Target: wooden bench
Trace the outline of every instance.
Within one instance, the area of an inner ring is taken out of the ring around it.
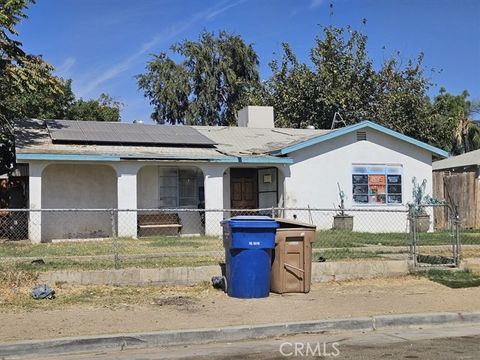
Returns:
[[[182,227],[178,213],[149,213],[147,214],[138,214],[137,217],[138,237],[159,236],[179,236]]]

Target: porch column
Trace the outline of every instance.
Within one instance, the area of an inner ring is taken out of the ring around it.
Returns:
[[[117,236],[122,237],[137,238],[137,211],[121,211],[126,209],[131,210],[137,210],[137,173],[140,167],[140,164],[130,163],[125,163],[123,164],[115,164],[115,168],[117,172],[117,196],[118,206],[117,229]]]
[[[34,210],[42,209],[42,173],[44,169],[48,164],[42,162],[38,163],[29,163],[29,208],[31,211],[29,212],[28,233],[29,240],[33,243],[41,243],[42,239],[42,213]]]
[[[205,210],[224,209],[224,172],[227,166],[220,164],[209,164],[201,167],[204,174],[205,206]],[[223,219],[223,212],[219,211],[206,211],[205,216],[205,235],[222,235],[222,228],[220,223]]]

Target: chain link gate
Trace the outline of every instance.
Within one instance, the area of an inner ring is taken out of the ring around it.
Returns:
[[[458,267],[460,264],[461,251],[460,234],[460,221],[457,209],[447,204],[434,204],[426,205],[410,206],[409,211],[410,243],[410,253],[415,267]],[[438,228],[434,220],[436,216],[445,217],[444,226]]]

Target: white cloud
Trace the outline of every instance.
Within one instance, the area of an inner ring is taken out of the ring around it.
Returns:
[[[239,5],[245,2],[247,0],[240,0],[236,2],[235,2],[220,8],[215,9],[209,13],[206,17],[207,20],[211,20],[218,16],[226,11],[231,8]]]
[[[55,72],[57,75],[66,79],[71,78],[71,70],[74,65],[75,65],[76,61],[75,57],[69,56],[64,61],[64,62],[57,67],[55,68]]]
[[[310,4],[310,8],[316,8],[322,5],[324,1],[325,0],[312,0]]]
[[[91,95],[99,86],[112,79],[131,68],[142,56],[160,43],[171,40],[194,25],[202,20],[207,20],[212,19],[228,10],[229,9],[246,1],[247,0],[241,0],[223,7],[226,1],[224,1],[217,5],[195,14],[187,21],[179,22],[175,24],[156,35],[149,41],[142,44],[138,50],[128,57],[115,64],[100,74],[95,76],[91,79],[83,86],[78,86],[77,92],[82,98]]]

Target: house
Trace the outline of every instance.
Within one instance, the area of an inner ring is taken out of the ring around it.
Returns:
[[[427,191],[431,192],[432,158],[446,158],[447,152],[369,121],[333,130],[274,128],[273,108],[249,106],[239,112],[239,127],[178,126],[50,120],[26,120],[17,125],[16,152],[18,167],[28,167],[28,208],[33,209],[156,209],[160,208],[215,209],[219,212],[207,211],[203,220],[196,211],[179,213],[184,217],[182,234],[221,234],[220,220],[229,214],[221,209],[250,209],[278,207],[293,208],[332,208],[338,204],[338,185],[346,193],[346,208],[402,209],[411,198],[413,176],[429,180]],[[52,213],[30,212],[29,237],[33,243],[52,239],[111,235],[112,229],[107,211],[62,221]],[[121,211],[118,215],[118,236],[137,237],[137,215],[135,211]],[[369,229],[361,228],[362,222],[354,229],[360,231],[405,231],[380,218]],[[331,228],[331,218],[317,224],[321,228]]]
[[[462,227],[467,228],[480,228],[480,150],[476,150],[467,153],[434,162],[432,167],[433,169],[433,196],[439,199],[444,199],[451,205],[456,207],[461,221]],[[435,219],[435,227],[438,229],[445,229],[448,224],[448,215],[443,211],[438,210]]]

